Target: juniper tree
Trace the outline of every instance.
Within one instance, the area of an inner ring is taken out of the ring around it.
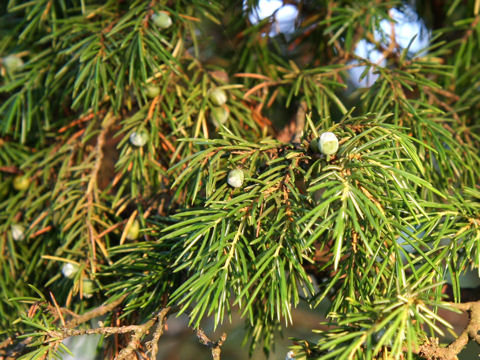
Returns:
[[[480,1],[307,1],[283,1],[297,12],[291,31],[279,31],[278,13],[254,22],[258,1],[226,1],[11,0],[1,4],[0,71],[0,245],[0,313],[2,358],[41,359],[55,357],[64,351],[63,338],[88,333],[104,334],[103,358],[155,358],[167,317],[186,313],[201,342],[210,347],[216,360],[228,335],[216,340],[200,328],[202,319],[212,318],[219,329],[235,314],[242,315],[251,349],[259,345],[268,353],[279,330],[292,325],[292,310],[302,301],[315,313],[323,300],[329,300],[328,325],[305,339],[293,339],[290,359],[453,359],[469,340],[479,342],[480,302],[466,302],[459,276],[467,270],[479,271],[480,246],[479,131],[476,120],[480,115]],[[396,41],[395,10],[418,16],[427,26],[416,37],[429,36],[428,46],[417,51]],[[439,312],[442,308],[470,313],[469,326],[448,345],[441,337],[450,327]],[[376,60],[357,51],[361,43],[381,55]],[[102,327],[90,330],[88,320],[103,314]],[[366,87],[358,84],[354,70],[370,82]]]

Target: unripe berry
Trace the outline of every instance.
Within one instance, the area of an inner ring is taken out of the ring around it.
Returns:
[[[146,143],[148,140],[148,133],[144,130],[140,130],[137,132],[132,132],[129,138],[131,144],[138,147],[143,147]]]
[[[160,87],[154,84],[148,84],[145,89],[145,92],[148,98],[154,98],[160,94]]]
[[[152,15],[152,20],[154,24],[158,27],[162,29],[166,29],[172,25],[172,21],[171,17],[167,14],[163,12],[159,12]]]
[[[210,115],[210,119],[214,126],[219,127],[221,123],[222,124],[226,123],[228,119],[230,112],[228,108],[221,106],[223,107],[212,107]]]
[[[3,64],[7,71],[7,72],[12,73],[16,71],[21,68],[24,64],[21,58],[16,55],[9,55],[2,59]]]
[[[227,95],[224,90],[223,90],[219,88],[214,88],[216,89],[211,90],[209,96],[211,102],[216,106],[221,106],[225,104],[227,100]]]
[[[30,179],[27,176],[23,175],[19,175],[15,177],[13,181],[13,186],[15,190],[21,191],[25,190],[29,187],[30,183]]]
[[[13,224],[11,227],[11,232],[12,238],[16,241],[21,241],[25,239],[25,235],[24,234],[25,228],[21,225],[17,224]]]
[[[129,228],[126,237],[129,240],[133,240],[137,239],[139,235],[140,225],[138,221],[136,220],[135,219]]]
[[[72,279],[78,271],[79,269],[77,265],[70,263],[65,263],[62,267],[62,269],[61,270],[63,275],[67,278]]]
[[[92,281],[88,279],[84,279],[82,283],[83,296],[86,298],[90,298],[93,296],[94,290],[94,286],[93,281]]]
[[[323,154],[328,155],[332,155],[336,153],[338,149],[339,145],[338,139],[334,133],[330,132],[326,132],[322,133],[319,139],[318,145],[319,149]]]
[[[234,188],[238,188],[242,186],[244,179],[244,174],[242,170],[238,169],[235,169],[230,171],[227,178],[227,182],[230,186]]]

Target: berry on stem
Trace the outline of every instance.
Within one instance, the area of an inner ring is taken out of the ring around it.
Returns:
[[[30,184],[30,180],[27,176],[23,175],[19,175],[15,177],[13,181],[13,186],[15,190],[20,191],[26,190],[29,186]]]
[[[136,131],[132,132],[129,138],[131,144],[138,147],[143,147],[146,143],[148,140],[148,134],[146,130],[138,130],[140,131]]]
[[[220,124],[225,124],[228,119],[230,112],[225,106],[220,106],[222,107],[212,107],[211,110],[210,115],[210,119],[213,124],[216,128],[220,126]]]
[[[148,98],[154,98],[160,94],[160,87],[154,84],[148,84],[145,89],[145,92]]]
[[[24,63],[20,57],[16,55],[8,55],[2,59],[2,62],[7,72],[12,73],[16,71],[21,68],[24,64]]]
[[[79,269],[77,265],[70,263],[65,263],[62,267],[62,269],[61,270],[63,275],[67,278],[72,279],[78,271]]]
[[[129,240],[134,240],[138,238],[140,229],[140,225],[138,221],[139,220],[134,220],[132,224],[130,226],[127,233],[126,238]]]
[[[339,144],[337,136],[334,133],[330,132],[326,132],[322,133],[318,141],[318,147],[320,151],[321,152],[326,155],[332,155],[336,153],[339,147]]]
[[[219,88],[214,88],[216,89],[211,90],[209,96],[211,102],[216,106],[221,106],[225,104],[227,100],[227,95],[224,90],[223,90]]]
[[[234,188],[238,188],[242,186],[243,184],[244,178],[244,174],[242,170],[238,169],[233,169],[235,170],[232,170],[228,173],[227,182],[230,186]]]
[[[172,25],[172,20],[170,16],[166,13],[162,12],[158,12],[152,15],[152,20],[154,24],[158,27],[162,29],[166,29]]]
[[[88,279],[84,279],[82,282],[82,288],[83,296],[86,298],[90,298],[93,296],[94,290],[94,286],[93,281]]]
[[[11,227],[11,232],[12,238],[16,241],[21,241],[25,239],[25,234],[24,236],[25,228],[21,225],[17,224],[13,224]]]

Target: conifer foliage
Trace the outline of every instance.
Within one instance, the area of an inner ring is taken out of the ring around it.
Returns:
[[[212,318],[219,329],[235,313],[242,315],[251,349],[261,345],[268,354],[280,329],[292,325],[292,310],[302,302],[316,313],[322,300],[330,303],[327,324],[307,339],[295,339],[287,359],[452,359],[470,340],[479,342],[480,302],[466,302],[459,276],[468,270],[480,271],[480,132],[476,121],[480,116],[480,0],[451,1],[295,0],[282,2],[298,11],[291,31],[281,31],[277,14],[255,22],[258,1],[174,0],[8,0],[0,4],[0,358],[50,359],[66,351],[63,338],[92,333],[103,334],[103,358],[155,358],[167,317],[185,313],[200,341],[212,349],[212,359],[219,359],[228,334],[215,341],[201,329],[202,320]],[[395,12],[402,12],[427,24],[418,37],[430,37],[426,48],[417,51],[396,41]],[[468,312],[471,320],[464,332],[448,345],[441,339],[450,326],[439,313],[440,308]],[[381,56],[375,60],[356,51],[363,41]],[[352,70],[361,69],[370,86],[362,87]],[[89,319],[102,315],[102,327],[89,329]]]

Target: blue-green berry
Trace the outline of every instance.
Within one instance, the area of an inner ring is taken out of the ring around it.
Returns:
[[[67,278],[72,279],[75,275],[78,272],[79,268],[77,265],[70,263],[65,263],[62,267],[62,269],[61,270],[63,275]]]
[[[172,20],[170,16],[166,13],[162,12],[159,12],[152,15],[152,20],[154,24],[158,27],[162,29],[166,29],[172,25]]]
[[[23,60],[18,56],[16,55],[8,55],[2,59],[2,62],[7,72],[12,73],[20,69],[24,64]]]
[[[242,186],[243,184],[244,178],[244,174],[242,170],[238,169],[233,169],[235,170],[232,170],[228,173],[227,182],[230,186],[234,188],[238,188]]]
[[[94,285],[93,281],[88,279],[84,279],[82,282],[82,286],[83,296],[86,298],[90,298],[93,296],[94,290]]]
[[[216,106],[222,106],[226,103],[227,99],[227,95],[224,90],[223,90],[219,88],[214,88],[216,89],[211,90],[209,94],[210,101]]]
[[[17,224],[13,224],[11,227],[11,232],[12,238],[16,241],[21,241],[25,239],[25,233],[24,235],[25,229],[22,225]]]
[[[153,98],[157,97],[160,93],[160,87],[154,84],[148,84],[145,89],[145,92],[148,98]]]
[[[134,220],[132,224],[130,226],[127,233],[126,238],[129,240],[134,240],[138,238],[140,229],[140,225],[138,221],[139,220]]]
[[[337,137],[334,133],[330,132],[325,132],[321,134],[321,135],[318,142],[318,147],[321,153],[325,154],[326,155],[332,155],[336,153],[339,147],[339,142]]]
[[[138,147],[142,147],[147,143],[148,139],[148,133],[144,130],[140,130],[138,131],[132,132],[129,138],[131,144]]]
[[[226,107],[222,106],[220,107],[216,106],[211,108],[210,117],[211,122],[217,127],[219,127],[221,123],[222,124],[226,123],[228,119],[230,112]]]

